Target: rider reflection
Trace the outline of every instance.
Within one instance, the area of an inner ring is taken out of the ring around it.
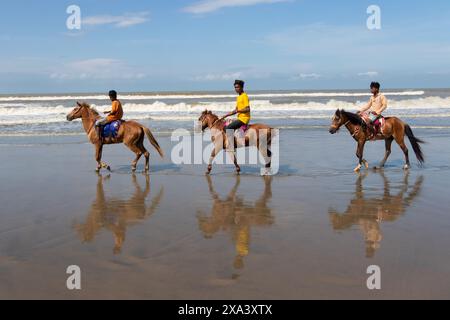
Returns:
[[[207,176],[207,180],[210,193],[213,200],[213,204],[210,215],[206,216],[203,212],[199,211],[198,218],[199,227],[205,238],[211,238],[222,230],[230,234],[234,245],[236,254],[233,265],[235,269],[244,269],[244,259],[250,254],[251,232],[252,227],[264,227],[271,226],[274,222],[272,210],[267,206],[272,197],[271,185],[272,181],[272,177],[264,177],[264,191],[258,200],[253,204],[248,204],[238,193],[241,178],[237,175],[235,184],[225,199],[222,200],[214,188],[211,177]]]
[[[408,208],[419,194],[424,180],[423,176],[419,176],[410,190],[409,183],[409,172],[406,172],[399,192],[395,195],[391,195],[391,186],[389,181],[381,170],[380,174],[384,182],[384,193],[382,197],[379,196],[371,198],[365,196],[365,190],[363,183],[368,173],[359,175],[356,184],[356,190],[353,198],[350,202],[347,209],[344,213],[339,213],[333,209],[329,210],[330,218],[334,230],[339,231],[349,229],[356,225],[359,226],[365,238],[366,248],[366,258],[373,258],[376,252],[380,247],[383,237],[381,229],[382,222],[395,222],[399,217],[405,213]]]
[[[150,193],[150,179],[149,175],[145,175],[146,182],[144,191],[140,186],[135,175],[132,176],[132,180],[135,190],[134,194],[127,201],[116,197],[106,197],[104,189],[104,181],[110,180],[110,175],[104,177],[100,174],[98,177],[96,197],[89,210],[85,222],[81,224],[77,224],[73,227],[77,232],[81,240],[85,243],[91,243],[102,229],[106,229],[112,233],[114,238],[114,245],[113,254],[120,254],[122,250],[126,237],[126,232],[128,227],[142,222],[151,217],[158,207],[163,196],[163,189],[153,198],[149,206],[146,201]]]

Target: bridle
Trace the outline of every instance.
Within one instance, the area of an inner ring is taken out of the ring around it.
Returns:
[[[87,135],[89,135],[94,128],[97,120],[95,119],[94,119],[92,124],[87,132]],[[85,106],[80,106],[78,111],[77,112],[82,110]]]

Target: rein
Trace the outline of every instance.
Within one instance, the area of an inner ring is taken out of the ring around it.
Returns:
[[[93,123],[90,128],[87,132],[88,136],[89,135],[91,131],[92,131],[95,126],[97,120],[94,119]]]
[[[359,132],[358,130],[354,130],[353,134],[350,135],[354,138]],[[344,125],[346,128],[347,126],[347,125],[352,121],[348,120]]]

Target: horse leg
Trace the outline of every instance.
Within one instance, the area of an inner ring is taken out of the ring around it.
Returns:
[[[236,173],[239,175],[241,171],[241,169],[237,161],[236,151],[232,152],[233,151],[230,151],[226,153],[229,153],[232,158],[234,164],[236,169]]]
[[[145,158],[145,172],[148,173],[150,169],[149,167],[150,155],[150,154],[146,148],[145,149],[144,142],[144,136],[139,146],[140,149]]]
[[[216,147],[212,150],[212,151],[209,161],[207,170],[206,175],[209,175],[211,173],[212,169],[212,164],[217,154]]]
[[[270,132],[269,132],[266,137],[267,137],[266,140],[268,141],[263,141],[266,139],[261,139],[258,143],[258,149],[259,151],[263,156],[265,163],[265,169],[262,174],[263,175],[269,175],[270,173],[271,163],[272,159],[271,142],[271,136]],[[260,143],[263,142],[265,143]]]
[[[368,169],[368,163],[367,161],[363,159],[363,155],[365,143],[365,141],[360,140],[359,142],[358,140],[358,145],[356,155],[357,156],[359,160],[359,164],[358,165],[354,170],[354,172],[360,172],[361,169],[364,164]]]
[[[139,161],[143,154],[143,153],[139,147],[135,144],[126,144],[126,145],[132,152],[136,154],[136,158],[135,159],[132,163],[132,172],[135,172],[137,168],[137,165]]]
[[[145,172],[148,173],[150,169],[149,165],[150,163],[150,154],[145,148],[144,146],[143,151],[143,153],[146,161],[145,166]]]
[[[394,139],[395,138],[391,137],[385,140],[385,149],[386,149],[384,158],[380,164],[380,168],[384,168],[386,163],[388,159],[391,154],[391,151],[392,143]]]
[[[97,164],[96,172],[99,173],[102,168],[101,157],[102,159],[102,151],[103,147],[102,144],[97,144],[95,146],[95,150],[96,154],[95,156]]]
[[[409,151],[404,141],[404,136],[402,137],[398,137],[398,135],[395,139],[397,143],[400,147],[404,153],[406,163],[403,168],[404,170],[408,170],[410,168]]]
[[[111,168],[105,163],[101,161],[102,158],[103,144],[99,143],[95,145],[96,153],[96,157],[97,165],[96,172],[101,172],[99,171],[103,168],[109,170],[107,171],[111,171]]]

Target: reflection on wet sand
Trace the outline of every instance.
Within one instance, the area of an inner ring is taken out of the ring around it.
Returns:
[[[408,192],[410,188],[409,183],[409,172],[405,174],[400,190],[397,195],[391,195],[391,189],[390,182],[381,170],[380,174],[384,182],[384,195],[367,199],[365,196],[365,190],[363,184],[364,180],[368,175],[368,173],[359,176],[356,183],[356,190],[354,196],[344,213],[339,213],[334,210],[329,210],[330,218],[334,230],[345,230],[350,228],[355,225],[359,226],[365,237],[366,247],[366,257],[370,258],[374,257],[376,250],[380,248],[380,244],[382,240],[381,224],[384,222],[394,222],[399,218],[419,195],[423,182],[423,176],[419,176],[411,190]]]
[[[272,197],[271,185],[272,181],[272,177],[264,177],[264,190],[260,198],[252,205],[247,204],[241,195],[244,193],[238,194],[241,177],[237,176],[235,184],[225,199],[222,200],[214,188],[211,178],[208,175],[207,180],[209,189],[213,202],[211,212],[208,217],[201,211],[198,212],[198,221],[200,229],[206,238],[211,238],[220,231],[228,232],[231,236],[235,248],[236,254],[234,265],[235,270],[244,268],[244,258],[249,255],[252,227],[260,227],[271,226],[274,222],[271,208],[267,207],[269,202]]]
[[[84,224],[75,224],[74,227],[82,241],[88,243],[94,241],[95,237],[103,228],[113,233],[115,245],[113,250],[114,254],[120,254],[125,241],[127,228],[133,225],[138,224],[152,216],[159,205],[163,196],[163,187],[160,191],[152,200],[150,205],[147,205],[146,200],[150,193],[150,179],[149,175],[145,175],[146,182],[144,191],[137,181],[136,175],[132,175],[132,180],[135,190],[134,194],[127,200],[114,197],[109,197],[105,195],[104,186],[104,181],[110,180],[110,175],[104,177],[99,174],[97,186],[96,198],[92,204]]]

